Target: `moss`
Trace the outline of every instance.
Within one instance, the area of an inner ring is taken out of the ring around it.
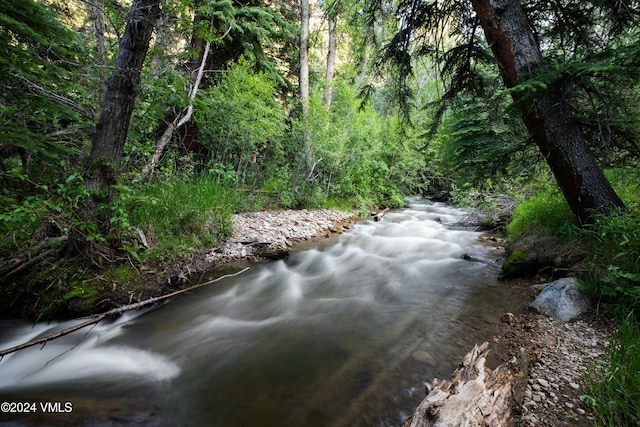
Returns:
[[[538,267],[537,261],[531,259],[524,250],[519,249],[513,251],[505,260],[502,266],[503,275],[506,277],[517,277],[535,273]]]

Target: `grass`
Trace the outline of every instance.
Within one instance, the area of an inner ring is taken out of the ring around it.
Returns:
[[[583,401],[593,408],[596,415],[598,425],[609,427],[635,427],[640,425],[640,328],[637,317],[631,313],[622,320],[605,354],[604,368],[600,372],[599,376],[588,381],[587,388],[587,394],[581,397]]]
[[[136,197],[138,201],[129,216],[132,226],[142,229],[150,241],[151,249],[144,256],[159,257],[166,259],[174,259],[195,249],[214,244],[232,233],[232,217],[240,201],[237,193],[214,178],[205,176],[194,179],[175,179],[147,184],[139,189]]]
[[[514,209],[510,223],[507,226],[507,234],[510,239],[517,239],[533,233],[540,234],[548,234],[562,236],[571,235],[571,231],[574,229],[576,220],[567,203],[558,190],[548,188],[542,192],[531,197],[525,200]]]

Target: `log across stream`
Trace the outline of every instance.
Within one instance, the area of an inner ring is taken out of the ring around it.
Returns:
[[[387,426],[400,425],[425,396],[425,385],[435,377],[446,379],[472,347],[493,334],[503,313],[517,310],[522,303],[497,281],[501,251],[481,239],[479,233],[453,227],[465,213],[449,206],[413,199],[407,209],[387,212],[381,220],[359,223],[348,232],[294,253],[287,259],[254,266],[248,271],[176,297],[159,308],[128,312],[116,320],[100,322],[47,343],[8,354],[0,362],[0,402],[34,403],[35,412],[0,412],[0,421],[13,426],[47,425],[82,426],[124,425],[129,426]],[[7,321],[0,323],[0,348],[6,348],[69,328],[73,322],[33,325]],[[57,411],[42,411],[46,402],[59,403]]]

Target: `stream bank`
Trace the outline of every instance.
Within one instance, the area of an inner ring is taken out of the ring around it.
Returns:
[[[531,426],[539,425],[570,426],[583,426],[593,424],[593,419],[587,409],[581,405],[580,396],[585,393],[583,373],[588,373],[601,357],[604,348],[610,339],[612,327],[603,316],[596,311],[567,324],[552,322],[541,316],[529,313],[524,309],[515,313],[500,325],[500,331],[489,343],[489,357],[494,365],[512,358],[512,354],[522,354],[526,363],[521,372],[524,380],[519,387],[520,392],[513,401],[513,420],[516,425]],[[237,215],[234,219],[234,232],[232,236],[216,248],[199,252],[189,259],[158,272],[141,269],[141,273],[154,280],[147,280],[149,292],[165,293],[169,290],[185,286],[210,270],[241,260],[257,260],[266,254],[288,250],[300,242],[329,236],[341,232],[357,219],[349,212],[317,210],[298,211],[255,212]],[[519,292],[525,305],[533,300],[537,292],[533,285],[541,283],[543,278],[510,279],[503,283]],[[120,295],[120,299],[137,298],[144,299],[143,294],[133,295],[129,294]],[[425,382],[432,383],[432,378],[424,378]]]

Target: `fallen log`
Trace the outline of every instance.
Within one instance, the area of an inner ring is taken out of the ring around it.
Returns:
[[[451,379],[444,381],[433,388],[402,427],[457,427],[461,426],[476,427],[490,426],[495,427],[503,427],[515,425],[511,411],[517,394],[524,377],[521,371],[521,362],[516,355],[493,370],[486,366],[489,344],[477,345],[466,355],[462,364],[452,375]]]
[[[236,276],[250,269],[247,267],[242,270],[232,274],[228,274],[206,282],[199,284],[165,295],[148,299],[137,303],[122,306],[94,316],[86,321],[49,335],[6,349],[0,351],[0,359],[6,355],[20,350],[40,344],[45,344],[49,341],[69,334],[90,325],[96,324],[105,319],[120,315],[125,312],[141,308],[145,306],[159,302],[189,291],[208,285],[226,278]]]
[[[55,252],[57,248],[52,247],[56,244],[67,240],[67,236],[61,236],[59,237],[46,239],[41,241],[10,259],[1,264],[0,265],[0,283],[10,276],[20,271],[30,267]],[[42,253],[43,249],[48,249],[43,252]]]

